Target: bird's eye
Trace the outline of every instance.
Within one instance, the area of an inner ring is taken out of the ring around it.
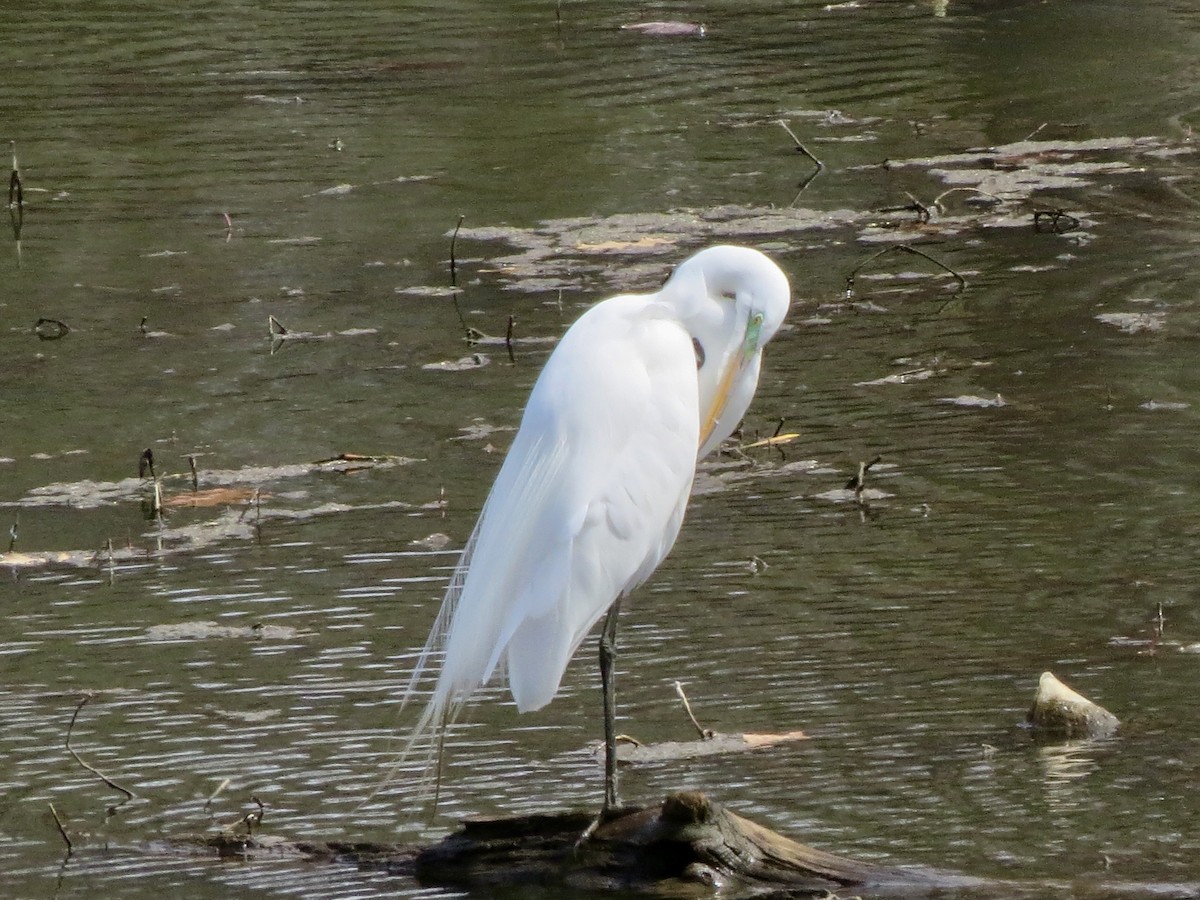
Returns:
[[[761,313],[755,313],[752,318],[752,322],[754,326],[759,327],[763,324],[764,320],[764,315]]]
[[[697,368],[698,370],[703,367],[705,360],[705,352],[701,344],[698,339],[693,338],[693,344],[696,360]]]

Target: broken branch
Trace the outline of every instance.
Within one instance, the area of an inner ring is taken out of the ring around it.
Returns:
[[[82,709],[94,695],[89,693],[84,695],[76,707],[67,730],[65,745],[67,750],[79,765],[97,777],[111,788],[125,795],[127,800],[133,799],[136,795],[131,791],[117,783],[83,760],[71,745],[71,736],[79,714]]]
[[[681,682],[677,680],[674,683],[675,690],[682,702],[686,713],[691,723],[702,740],[707,740],[713,738],[715,734],[713,730],[703,728],[699,723],[693,712],[689,701],[685,693]]]
[[[956,293],[966,289],[966,280],[961,274],[934,257],[915,247],[905,244],[893,244],[873,254],[859,263],[851,272],[846,281],[846,290],[845,295],[847,300],[852,298],[855,279],[861,270],[886,254],[893,252],[905,252],[925,259],[952,276],[959,285]]]

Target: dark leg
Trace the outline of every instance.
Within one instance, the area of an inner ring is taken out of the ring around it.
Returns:
[[[616,631],[621,602],[619,597],[610,608],[604,621],[599,643],[599,658],[602,684],[605,750],[605,784],[604,801],[601,817],[618,807],[618,784],[615,717],[616,713],[614,666],[616,653]]]

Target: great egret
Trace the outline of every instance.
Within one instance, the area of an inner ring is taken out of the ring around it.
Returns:
[[[430,736],[440,737],[470,695],[496,675],[505,675],[519,712],[540,709],[554,697],[568,662],[590,629],[607,613],[600,642],[606,756],[604,812],[617,807],[613,677],[616,626],[621,599],[648,578],[671,549],[683,519],[698,461],[730,435],[745,413],[757,386],[762,350],[782,323],[790,302],[788,279],[775,263],[755,249],[715,245],[681,262],[659,292],[616,296],[594,305],[569,328],[535,382],[517,433],[455,571],[410,686],[410,696],[424,670],[440,666],[434,690],[413,733],[410,747]]]

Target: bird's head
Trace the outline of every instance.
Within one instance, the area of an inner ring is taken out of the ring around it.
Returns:
[[[739,246],[715,246],[698,252],[677,267],[660,293],[664,300],[672,305],[694,342],[698,371],[700,410],[700,458],[708,453],[733,431],[748,407],[757,383],[762,348],[780,328],[790,304],[790,289],[787,277],[775,263],[759,251]]]

